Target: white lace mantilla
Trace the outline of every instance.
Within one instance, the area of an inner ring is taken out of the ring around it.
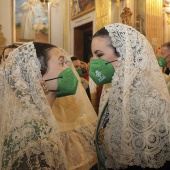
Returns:
[[[85,79],[84,87],[82,81],[82,80],[74,67],[70,58],[71,56],[63,49],[59,49],[62,51],[65,61],[75,74],[79,81],[77,89],[75,95],[65,96],[67,97],[56,98],[52,108],[53,113],[59,125],[58,130],[62,132],[61,140],[64,146],[66,153],[68,166],[69,170],[88,170],[97,163],[97,156],[93,139],[94,139],[94,133],[96,128],[97,120],[97,116],[91,103],[86,93],[85,88],[87,88],[88,83]]]
[[[120,62],[120,67],[117,67],[112,81],[112,86],[109,91],[108,110],[109,115],[108,116],[109,120],[104,131],[104,139],[101,148],[101,152],[106,156],[105,163],[106,167],[116,170],[122,168],[135,165],[143,167],[158,168],[164,165],[165,161],[170,161],[170,97],[165,82],[150,44],[144,36],[131,27],[121,24],[113,24],[105,27],[111,38],[112,44],[120,54],[119,60]],[[101,97],[100,112],[107,100]],[[106,112],[103,115],[104,118],[106,116]],[[103,120],[100,125],[101,128]]]
[[[16,170],[32,169],[57,170],[68,170],[64,148],[62,143],[60,139],[61,134],[58,131],[58,126],[56,121],[53,115],[50,107],[47,101],[44,93],[40,83],[41,81],[40,64],[36,56],[36,53],[33,42],[22,45],[18,48],[12,52],[6,61],[4,66],[0,72],[0,94],[1,98],[0,103],[0,169],[3,170],[11,169]]]

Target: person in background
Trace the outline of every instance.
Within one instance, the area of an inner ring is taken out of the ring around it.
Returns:
[[[170,42],[165,42],[167,43],[162,44],[160,48],[160,51],[161,55],[162,56],[158,57],[158,62],[160,66],[161,67],[162,67],[163,74],[168,87],[169,92],[170,94]]]
[[[82,61],[80,61],[80,66],[82,70],[82,77],[86,79],[88,81],[89,81],[89,77],[88,68],[88,64],[86,62]]]
[[[99,170],[116,170],[125,169],[130,170],[157,169],[166,170],[170,169],[170,103],[170,96],[160,68],[152,48],[145,36],[133,28],[129,26],[119,23],[114,23],[106,26],[97,31],[93,36],[92,41],[92,48],[93,58],[90,64],[90,75],[96,84],[105,84],[102,91],[100,102],[98,125],[97,126],[95,141],[99,165]]]
[[[13,44],[11,45],[9,45],[4,48],[2,52],[1,61],[2,66],[3,65],[9,54],[11,52],[18,47],[17,45]]]
[[[97,114],[98,114],[98,110],[99,106],[101,93],[102,91],[103,85],[96,85],[95,83],[89,75],[89,84],[91,99],[92,104]],[[94,57],[90,57],[90,59],[88,63],[88,74],[89,72],[90,66],[90,62],[93,58]]]
[[[68,54],[65,50],[60,48],[64,57],[65,63],[72,69],[76,76],[79,81],[76,93],[75,95],[71,95],[64,97],[56,98],[52,108],[55,117],[60,126],[60,131],[63,132],[62,138],[61,138],[64,144],[67,155],[68,165],[69,163],[69,169],[76,170],[87,170],[91,168],[92,170],[96,168],[95,164],[97,163],[97,158],[96,154],[93,140],[93,136],[95,131],[97,120],[97,116],[93,107],[89,99],[83,86],[82,85],[81,80],[75,68],[79,68],[76,66],[74,67],[72,60],[72,56]],[[70,87],[70,84],[67,85]]]
[[[81,81],[81,82],[83,86],[86,91],[87,96],[88,96],[90,101],[91,101],[91,97],[90,93],[89,84],[88,80],[83,77],[84,72],[85,73],[83,68],[81,67],[81,63],[79,59],[75,56],[72,56],[71,59],[74,66],[76,70],[80,77]]]
[[[168,75],[170,75],[170,42],[169,42],[162,44],[160,48],[161,57],[158,58],[158,62],[161,67],[163,67],[163,72]]]

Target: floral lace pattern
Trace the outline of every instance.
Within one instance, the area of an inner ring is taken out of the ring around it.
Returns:
[[[13,51],[10,55],[0,73],[1,80],[0,93],[1,97],[4,99],[0,101],[0,131],[1,135],[0,142],[0,169],[4,170],[7,169],[14,169],[18,170],[31,169],[53,169],[64,170],[68,169],[64,149],[60,139],[60,135],[57,129],[58,126],[46,99],[45,95],[41,86],[41,81],[40,64],[36,56],[36,52],[34,46],[35,45],[31,42],[21,46]]]
[[[79,81],[75,96],[74,94],[63,98],[56,98],[53,104],[52,110],[54,115],[56,119],[59,124],[59,128],[61,132],[61,140],[63,144],[64,148],[66,152],[67,161],[69,170],[86,170],[90,168],[97,163],[97,156],[94,143],[94,133],[96,128],[97,120],[97,115],[86,93],[85,88],[87,83],[86,79],[83,87],[82,80],[74,67],[70,58],[71,57],[65,50],[60,48],[65,58],[65,62],[72,70],[76,76]]]
[[[105,158],[105,167],[116,170],[130,166],[137,165],[137,166],[153,168],[160,168],[166,161],[170,161],[170,106],[170,97],[164,80],[151,46],[144,36],[131,27],[120,24],[112,24],[105,27],[111,38],[112,44],[120,54],[119,60],[120,66],[116,68],[115,73],[112,79],[112,86],[109,91],[108,108],[109,114],[108,116],[109,120],[104,130],[104,140],[100,150]],[[101,94],[100,107],[104,106],[106,102],[106,99]],[[106,112],[101,115],[105,118]],[[103,111],[101,107],[99,111]],[[103,122],[101,122],[100,127]]]
[[[65,148],[65,149],[67,152],[67,160],[69,168],[67,169],[76,170],[85,170],[90,169],[93,165],[97,163],[97,158],[95,149],[94,144],[93,138],[92,137],[94,133],[94,127],[96,127],[96,123],[92,123],[94,124],[89,124],[89,126],[87,127],[83,126],[83,127],[67,131],[63,132],[62,131],[61,139]]]

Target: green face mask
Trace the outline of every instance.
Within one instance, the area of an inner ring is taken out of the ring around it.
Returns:
[[[58,85],[57,90],[48,90],[51,91],[56,91],[56,97],[62,97],[70,95],[74,95],[76,92],[78,84],[78,80],[77,79],[71,68],[68,68],[66,69],[60,73],[60,75],[56,78],[45,80],[46,81],[55,80],[53,79],[58,79]]]
[[[170,61],[167,62],[166,59],[169,55],[167,57],[163,58],[164,57],[159,57],[158,59],[158,63],[160,67],[166,67],[167,65]]]
[[[80,77],[82,76],[82,69],[81,68],[77,68],[76,70]]]
[[[90,76],[97,85],[108,84],[106,83],[111,83],[113,75],[114,75],[115,70],[112,64],[111,63],[116,61],[118,60],[116,60],[109,62],[105,60],[101,59],[93,59],[92,61],[91,59],[90,66]]]

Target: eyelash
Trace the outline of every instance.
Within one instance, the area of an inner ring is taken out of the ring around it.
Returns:
[[[98,56],[99,58],[103,56],[103,54],[97,54],[97,58]]]

